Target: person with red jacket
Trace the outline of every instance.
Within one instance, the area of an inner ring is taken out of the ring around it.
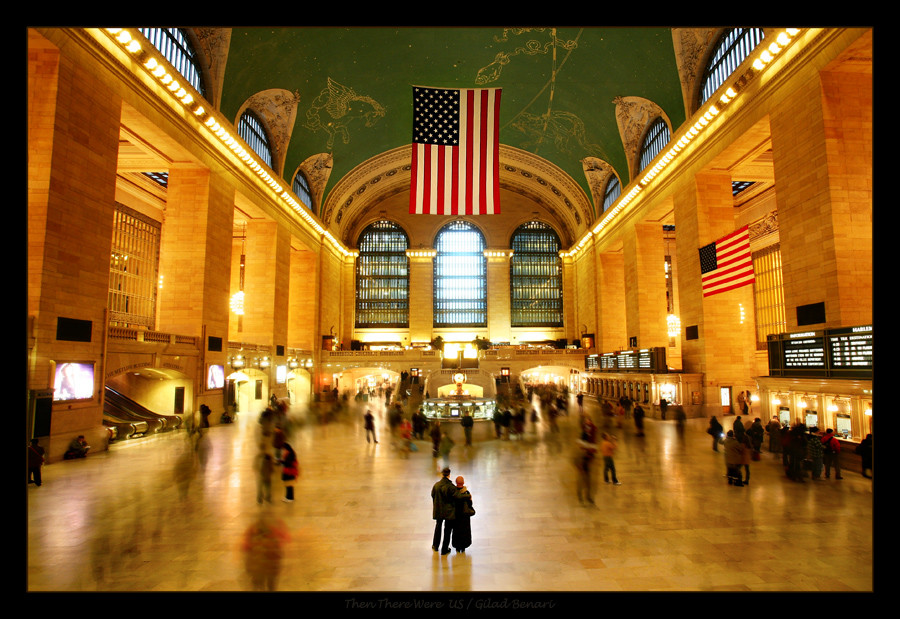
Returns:
[[[825,449],[823,459],[825,467],[825,475],[826,479],[830,477],[831,468],[834,467],[836,480],[842,479],[839,459],[840,451],[840,443],[834,434],[833,429],[827,429],[821,440]]]
[[[282,456],[280,461],[282,465],[282,480],[285,486],[285,493],[284,502],[293,502],[294,498],[294,487],[299,474],[299,466],[296,454],[293,448],[286,441],[282,446]]]

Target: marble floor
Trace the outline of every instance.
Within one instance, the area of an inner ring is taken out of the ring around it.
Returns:
[[[671,421],[647,420],[646,435],[638,438],[629,422],[614,431],[620,441],[616,464],[621,485],[604,484],[598,466],[594,505],[578,503],[572,455],[577,416],[563,417],[558,434],[530,424],[523,440],[494,440],[492,423],[476,425],[474,446],[465,447],[460,427],[453,427],[452,476],[464,475],[478,513],[472,519],[473,546],[465,553],[442,556],[432,551],[431,486],[440,478],[427,441],[407,456],[392,449],[379,411],[379,444],[367,444],[359,413],[352,411],[334,423],[297,425],[289,439],[298,451],[302,471],[294,503],[282,503],[283,483],[275,477],[272,502],[259,505],[253,465],[259,429],[256,416],[242,415],[235,424],[211,427],[195,452],[183,432],[136,440],[80,460],[45,465],[43,486],[27,486],[27,592],[244,592],[255,588],[249,574],[267,550],[283,556],[272,589],[287,592],[542,592],[872,592],[875,586],[873,481],[847,469],[842,480],[796,483],[784,478],[779,456],[767,452],[751,466],[750,485],[738,489],[725,483],[723,454],[712,451],[703,419],[689,420],[682,436]],[[275,539],[246,543],[247,530],[262,525],[279,534]],[[597,416],[597,402],[587,402],[587,411]]]

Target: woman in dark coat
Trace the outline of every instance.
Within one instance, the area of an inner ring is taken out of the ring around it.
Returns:
[[[471,545],[472,541],[470,517],[474,512],[472,505],[472,499],[471,494],[464,485],[464,478],[460,476],[456,478],[456,484],[459,494],[455,500],[456,504],[455,509],[456,512],[452,535],[452,544],[458,553],[463,552]]]

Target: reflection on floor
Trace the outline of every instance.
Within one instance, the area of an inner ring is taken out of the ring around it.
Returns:
[[[579,504],[572,456],[577,415],[562,418],[558,434],[529,423],[523,440],[495,440],[493,424],[477,424],[474,445],[465,448],[461,428],[450,425],[456,444],[450,456],[453,477],[463,475],[474,499],[473,546],[465,553],[442,556],[432,551],[431,486],[439,479],[428,441],[417,441],[419,451],[406,455],[393,450],[379,409],[379,444],[367,444],[360,411],[328,425],[300,424],[290,434],[302,468],[294,503],[285,503],[279,474],[272,479],[272,502],[258,505],[254,460],[259,429],[255,416],[239,415],[238,423],[210,428],[196,452],[190,449],[185,432],[130,442],[84,459],[45,466],[43,487],[27,489],[28,591],[248,591],[256,586],[249,576],[277,565],[270,588],[283,591],[427,592],[634,591],[869,591],[873,590],[873,482],[848,469],[841,480],[796,483],[784,478],[779,456],[767,452],[751,466],[750,485],[740,488],[726,484],[723,456],[711,450],[703,419],[690,420],[681,436],[672,421],[648,420],[645,437],[637,437],[630,422],[614,430],[620,440],[616,464],[621,485],[603,484],[600,466],[595,469],[595,505]],[[596,416],[596,402],[589,402],[587,410]],[[244,542],[252,529],[261,537]]]

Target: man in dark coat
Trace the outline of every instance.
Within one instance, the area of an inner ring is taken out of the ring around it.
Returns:
[[[431,494],[433,505],[433,517],[435,524],[432,549],[436,552],[440,550],[442,555],[449,554],[454,521],[456,514],[456,501],[460,498],[461,493],[454,483],[449,479],[450,468],[445,467],[442,471],[442,477],[433,487]],[[443,530],[443,546],[441,536]]]

